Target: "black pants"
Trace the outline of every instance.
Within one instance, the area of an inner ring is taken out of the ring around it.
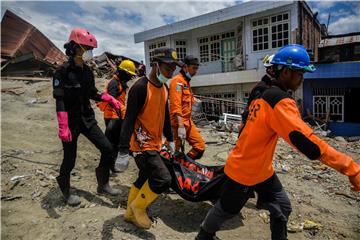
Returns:
[[[101,154],[100,162],[99,164],[99,168],[105,168],[110,169],[111,160],[113,153],[113,149],[111,144],[97,124],[95,124],[88,129],[82,124],[75,128],[70,129],[72,136],[72,142],[62,142],[63,145],[64,155],[63,161],[60,168],[60,176],[70,176],[70,174],[75,165],[76,158],[77,152],[77,141],[80,133],[87,137],[96,147],[96,148],[100,150]]]
[[[106,129],[105,131],[105,135],[113,146],[114,152],[118,153],[117,152],[119,149],[119,145],[120,135],[122,123],[122,119],[104,119],[105,121]]]
[[[111,169],[113,170],[118,151],[119,151],[119,145],[120,137],[122,122],[123,122],[122,119],[118,119],[120,118],[116,119],[105,119],[104,118],[106,127],[105,134],[105,135],[112,145],[113,149],[113,155],[111,159]]]
[[[149,181],[149,185],[151,190],[157,194],[159,194],[165,191],[170,187],[171,181],[171,176],[165,164],[161,158],[159,153],[156,151],[144,151],[144,152],[135,156],[136,165],[139,169],[138,177],[134,183],[135,186],[140,189],[147,180]]]
[[[290,202],[276,174],[263,182],[253,186],[245,186],[238,183],[227,177],[227,178],[223,187],[223,191],[218,201],[212,209],[211,208],[202,224],[202,227],[206,232],[213,233],[219,230],[224,221],[238,214],[248,200],[252,195],[255,190],[264,203],[266,208],[270,213],[270,226],[272,234],[272,239],[281,240],[287,239],[287,224],[288,218],[292,210]]]

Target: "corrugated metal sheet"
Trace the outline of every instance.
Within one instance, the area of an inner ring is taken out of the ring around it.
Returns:
[[[188,19],[156,28],[137,33],[134,36],[135,43],[138,43],[168,35],[186,31],[197,28],[229,20],[236,18],[245,16],[268,10],[292,4],[296,1],[252,1],[233,6],[228,8],[223,9],[212,12]]]
[[[319,45],[320,48],[323,47],[333,46],[346,44],[355,43],[360,43],[360,35],[356,35],[352,36],[337,37],[326,39],[321,40],[321,41]]]
[[[21,18],[15,14],[8,10],[7,9],[1,22],[1,58],[11,58],[15,57],[32,52],[36,58],[44,60],[52,64],[56,63],[59,64],[63,63],[66,59],[65,54],[58,49],[51,41],[36,28],[32,25]]]
[[[306,73],[304,77],[306,79],[334,79],[341,78],[339,79],[348,78],[360,78],[360,62],[343,62],[341,63],[317,64],[315,65],[316,69],[316,71],[312,73]]]

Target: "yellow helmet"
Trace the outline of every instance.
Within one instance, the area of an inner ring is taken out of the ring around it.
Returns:
[[[271,62],[274,56],[274,54],[272,55],[266,55],[263,59],[262,61],[264,65],[264,67],[270,67],[274,64],[271,64]]]
[[[118,67],[119,67],[119,69],[123,70],[130,74],[134,76],[136,75],[136,68],[134,62],[130,60],[123,60]]]

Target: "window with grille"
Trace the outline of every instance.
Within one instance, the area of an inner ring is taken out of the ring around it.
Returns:
[[[215,43],[211,43],[210,46],[211,61],[215,61],[219,59],[220,57],[220,42],[213,42]]]
[[[273,48],[278,48],[288,44],[289,42],[289,13],[283,13],[272,16],[254,20],[252,22],[252,33],[253,47],[253,51],[259,51],[268,49]]]
[[[209,62],[209,47],[208,42],[209,42],[207,37],[205,38],[203,38],[199,39],[199,46],[200,58],[200,62]]]
[[[176,40],[175,42],[177,55],[179,59],[183,61],[186,55],[186,41],[182,40]]]
[[[152,62],[154,54],[154,50],[158,48],[165,47],[166,47],[166,41],[161,41],[163,42],[160,42],[149,44],[149,52],[150,62]]]
[[[235,31],[230,31],[232,32],[228,32],[200,38],[198,42],[199,42],[200,61],[202,62],[217,61],[222,58],[221,57],[220,51],[221,53],[221,40],[235,37]]]

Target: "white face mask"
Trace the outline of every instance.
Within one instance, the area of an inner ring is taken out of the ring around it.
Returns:
[[[164,84],[165,83],[170,79],[166,77],[162,74],[158,63],[157,64],[158,71],[159,73],[157,75],[158,80],[162,83]]]
[[[85,62],[91,60],[93,58],[93,54],[92,50],[89,50],[85,51],[82,55],[83,62],[84,60]]]

